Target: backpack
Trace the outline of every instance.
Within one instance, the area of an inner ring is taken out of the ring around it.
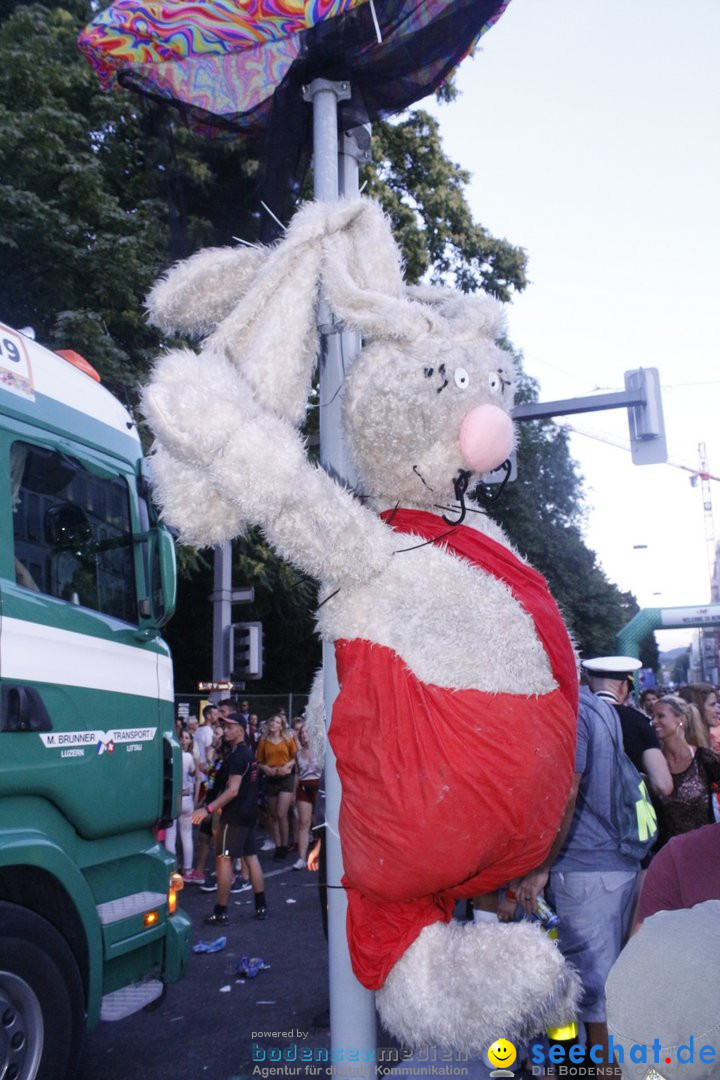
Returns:
[[[611,795],[611,816],[610,821],[600,814],[585,799],[585,805],[603,825],[612,837],[617,839],[620,854],[630,859],[641,861],[655,843],[657,836],[657,821],[656,814],[643,778],[627,756],[617,736],[620,726],[615,713],[612,718],[616,720],[614,725],[598,699],[591,695],[595,699],[592,703],[584,698],[585,703],[593,706],[593,714],[600,719],[608,732],[614,748],[615,765]]]

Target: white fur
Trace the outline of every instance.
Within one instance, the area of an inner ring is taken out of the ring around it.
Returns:
[[[564,963],[562,955],[539,926],[523,922],[515,924],[454,922],[427,926],[396,964],[375,999],[384,1025],[408,1046],[419,1047],[426,1043],[453,1046],[474,1056],[482,1053],[500,1036],[518,1044],[575,1014],[580,988],[576,973]]]
[[[464,417],[480,403],[512,408],[512,358],[496,344],[503,331],[502,308],[490,297],[404,286],[399,255],[386,220],[374,203],[358,201],[309,205],[297,214],[280,244],[261,253],[243,250],[202,254],[171,271],[151,295],[152,313],[166,328],[174,317],[183,328],[213,329],[199,355],[180,349],[160,359],[144,396],[144,410],[158,440],[154,464],[157,495],[167,518],[193,544],[215,544],[254,523],[282,556],[320,581],[322,599],[317,626],[324,639],[361,638],[393,648],[420,680],[441,686],[538,695],[556,688],[549,663],[530,618],[503,583],[438,546],[392,531],[376,514],[397,504],[440,512],[454,501],[453,479],[464,464],[459,435]],[[407,1043],[432,1042],[480,1050],[499,1035],[528,1034],[549,1017],[566,1019],[576,985],[553,943],[528,926],[463,928],[455,924],[428,927],[393,969],[377,999],[386,1025]],[[343,425],[364,498],[361,502],[308,460],[297,427],[303,417],[317,350],[316,305],[320,294],[328,300],[336,318],[364,335],[364,348],[351,369],[344,388]],[[465,523],[506,544],[502,531],[483,514],[471,514]]]
[[[196,336],[206,335],[234,309],[238,296],[245,291],[253,277],[268,257],[265,249],[248,249],[244,248],[212,248],[201,251],[185,261],[176,265],[157,282],[146,299],[146,303],[151,322],[169,333],[184,332]]]
[[[306,707],[303,714],[304,722],[304,730],[308,733],[311,749],[315,760],[322,765],[324,763],[326,739],[326,720],[324,704],[323,668],[320,668],[315,674]]]

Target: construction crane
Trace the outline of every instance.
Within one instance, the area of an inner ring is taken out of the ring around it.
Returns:
[[[705,535],[710,583],[711,601],[716,603],[720,598],[720,591],[716,569],[716,546],[710,481],[711,477],[708,470],[706,448],[705,442],[701,442],[698,446],[699,462],[699,469],[696,477],[700,479],[705,521]]]
[[[720,602],[720,568],[718,564],[714,525],[711,489],[711,482],[720,482],[720,477],[709,472],[705,442],[698,444],[699,464],[696,468],[668,460],[665,465],[690,473],[690,482],[695,488],[700,482],[704,513],[706,549],[710,590],[710,603]],[[714,684],[720,682],[720,630],[708,627],[700,630],[700,658],[701,668],[700,677]],[[626,443],[580,429],[566,422],[563,426],[574,433],[630,452],[630,446]]]
[[[705,535],[709,577],[710,581],[710,596],[712,604],[720,600],[715,536],[710,478],[707,461],[706,444],[702,442],[698,444],[699,468],[695,482],[700,479],[705,522]],[[720,636],[716,628],[707,628],[702,630],[700,636],[702,673],[709,682],[715,683],[718,679],[718,647],[720,643]]]

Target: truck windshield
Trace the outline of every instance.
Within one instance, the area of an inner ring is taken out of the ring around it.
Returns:
[[[30,589],[137,624],[137,610],[128,483],[122,476],[97,475],[75,458],[61,452],[23,442],[14,442],[11,449],[11,463],[15,568],[17,583]]]

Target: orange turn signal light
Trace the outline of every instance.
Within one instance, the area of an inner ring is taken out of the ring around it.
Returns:
[[[179,891],[184,887],[184,883],[182,877],[179,873],[173,872],[170,877],[168,896],[168,912],[171,916],[175,914],[177,910],[177,896]]]

